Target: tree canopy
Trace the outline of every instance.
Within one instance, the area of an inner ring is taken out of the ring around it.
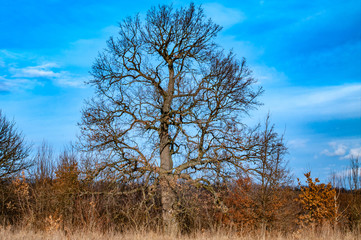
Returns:
[[[139,15],[127,18],[119,24],[119,35],[109,39],[105,50],[100,53],[92,68],[93,79],[88,83],[96,88],[96,96],[87,102],[80,125],[81,129],[81,144],[84,149],[101,151],[105,157],[103,162],[98,165],[97,172],[109,168],[116,170],[120,179],[128,181],[159,181],[162,191],[162,203],[165,210],[164,220],[171,218],[174,199],[174,191],[171,182],[181,179],[192,181],[196,184],[210,185],[215,175],[225,177],[237,168],[242,168],[242,162],[247,160],[247,146],[244,142],[242,117],[258,105],[257,98],[262,92],[262,88],[255,85],[256,81],[247,66],[245,59],[239,59],[232,52],[228,52],[215,44],[214,39],[222,28],[205,17],[203,9],[192,4],[185,8],[175,9],[171,6],[164,5],[151,8],[143,20]]]

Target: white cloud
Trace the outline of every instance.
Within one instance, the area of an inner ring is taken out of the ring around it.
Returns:
[[[216,23],[224,27],[225,28],[229,28],[234,25],[243,21],[246,19],[244,13],[236,9],[224,7],[224,6],[218,3],[208,3],[203,5],[206,15],[211,18]]]
[[[360,158],[361,156],[361,147],[357,147],[359,148],[353,148],[349,150],[349,154],[348,154],[342,158],[346,159],[355,158]]]
[[[329,144],[332,149],[333,150],[325,149],[320,153],[328,156],[342,156],[346,154],[347,148],[344,144],[340,144],[335,142],[330,142]]]
[[[361,147],[358,140],[354,139],[355,140],[334,141],[328,143],[328,144],[330,148],[326,149],[324,149],[321,153],[321,155],[325,155],[327,156],[334,157],[336,156],[340,158],[338,159],[347,159],[361,157]]]

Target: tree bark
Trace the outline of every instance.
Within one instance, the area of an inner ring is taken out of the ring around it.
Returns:
[[[160,164],[161,168],[160,177],[161,195],[162,209],[162,214],[164,231],[169,232],[173,232],[178,230],[178,229],[175,213],[173,206],[175,199],[174,193],[171,185],[173,181],[172,176],[170,172],[173,166],[172,161],[168,137],[168,126],[165,124],[166,129],[162,129],[163,131],[160,135]]]
[[[163,224],[163,228],[164,232],[169,233],[178,233],[179,231],[179,226],[176,215],[176,210],[174,207],[175,199],[175,195],[170,185],[172,184],[172,180],[171,175],[165,176],[165,175],[160,178],[161,190],[162,212]]]
[[[178,223],[176,216],[176,211],[174,207],[175,201],[175,194],[171,185],[175,184],[173,175],[172,174],[173,165],[172,156],[170,145],[171,144],[169,134],[169,114],[171,107],[174,90],[174,70],[171,62],[169,65],[169,80],[168,87],[164,100],[162,111],[160,131],[160,169],[161,167],[160,177],[161,195],[162,209],[163,227],[165,232],[171,233],[175,233],[179,231]]]

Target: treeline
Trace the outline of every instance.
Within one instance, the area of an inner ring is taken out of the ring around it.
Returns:
[[[33,160],[33,166],[12,177],[2,178],[0,190],[0,223],[4,226],[9,225],[47,231],[56,230],[73,231],[83,229],[91,231],[124,231],[141,229],[160,230],[162,225],[162,209],[159,191],[159,184],[155,181],[147,184],[141,181],[129,183],[120,180],[112,173],[103,173],[94,178],[92,168],[96,161],[94,156],[81,155],[71,148],[56,157],[50,145],[44,143],[38,150]],[[215,182],[212,187],[214,193],[203,187],[198,188],[186,181],[176,181],[176,198],[177,219],[183,233],[222,228],[245,232],[254,231],[276,231],[293,232],[302,227],[311,226],[316,228],[325,224],[347,230],[360,231],[361,223],[361,195],[359,177],[348,170],[345,175],[332,183],[351,182],[353,187],[346,186],[335,188],[330,183],[322,184],[316,179],[312,179],[310,173],[306,173],[307,183],[299,183],[299,187],[292,187],[290,180],[279,185],[275,184],[264,185],[253,176],[244,174],[225,182]],[[353,169],[360,169],[358,159],[352,159]]]
[[[157,231],[162,231],[164,224],[162,193],[159,176],[155,173],[146,178],[142,177],[132,178],[111,162],[107,162],[103,154],[92,152],[83,152],[72,146],[66,148],[61,154],[57,155],[49,144],[44,143],[31,155],[31,149],[15,126],[14,122],[8,121],[0,112],[0,225],[5,226],[12,226],[44,231],[61,230],[68,232],[83,230],[109,232],[145,229]],[[351,158],[349,168],[344,171],[343,175],[331,174],[330,183],[325,184],[311,177],[311,173],[305,173],[306,182],[302,183],[298,179],[298,187],[294,186],[284,158],[287,149],[283,143],[283,139],[275,133],[267,117],[264,128],[257,126],[247,140],[258,150],[247,156],[253,161],[225,177],[216,167],[214,172],[207,173],[212,182],[198,184],[191,178],[174,177],[169,183],[175,198],[172,206],[178,230],[184,233],[218,229],[231,229],[242,232],[271,231],[294,232],[304,227],[316,228],[326,224],[334,228],[361,232],[361,166],[358,158]]]

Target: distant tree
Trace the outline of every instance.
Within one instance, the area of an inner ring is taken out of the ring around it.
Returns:
[[[222,223],[228,225],[234,225],[238,229],[243,231],[246,229],[252,230],[256,225],[257,218],[255,212],[255,202],[253,198],[253,192],[252,192],[254,185],[251,178],[248,176],[240,176],[235,180],[230,183],[224,195],[224,202],[228,209],[226,213],[222,214]]]
[[[285,197],[289,191],[286,187],[290,184],[291,178],[287,166],[285,155],[287,152],[287,148],[284,143],[283,136],[277,133],[270,121],[270,115],[268,114],[263,124],[259,124],[244,134],[243,140],[249,152],[247,167],[245,167],[246,172],[233,183],[229,187],[229,192],[225,198],[225,203],[229,209],[225,219],[232,220],[235,225],[242,228],[247,226],[260,227],[265,234],[266,228],[275,227],[276,224],[281,223],[287,214],[286,207],[291,201]]]
[[[264,124],[259,124],[256,128],[252,130],[249,137],[249,146],[250,152],[249,156],[250,162],[249,173],[254,177],[254,186],[256,189],[253,197],[257,219],[261,226],[264,230],[275,222],[280,215],[280,211],[287,203],[287,199],[284,199],[284,195],[287,190],[285,187],[289,185],[291,181],[291,177],[287,166],[287,162],[284,155],[287,153],[287,148],[283,140],[283,136],[278,134],[275,130],[275,126],[271,124],[269,113],[265,120]]]
[[[337,218],[336,213],[337,213],[336,190],[332,188],[331,183],[325,184],[324,183],[318,184],[320,182],[318,178],[312,179],[311,176],[311,172],[309,172],[304,174],[307,182],[307,186],[302,186],[298,179],[298,183],[301,189],[301,193],[298,198],[298,200],[302,207],[302,213],[299,219],[304,224],[314,224],[318,225],[326,222],[333,223],[336,218]]]
[[[54,184],[54,186],[59,193],[66,195],[70,195],[79,192],[80,188],[80,181],[79,179],[80,171],[78,167],[78,162],[76,154],[73,150],[64,150],[64,152],[60,155],[58,164],[57,168],[55,172],[56,178]]]
[[[347,180],[349,188],[352,192],[360,191],[361,189],[361,163],[359,160],[359,156],[351,156],[350,161],[350,165],[347,171]]]
[[[45,141],[43,141],[41,145],[38,148],[33,160],[34,166],[31,172],[30,172],[35,179],[37,184],[39,185],[44,184],[52,182],[51,181],[54,177],[54,171],[55,165],[54,167],[55,162],[53,149],[51,145]]]
[[[103,163],[98,166],[99,171],[108,168],[117,169],[120,179],[128,181],[143,181],[145,185],[151,181],[160,182],[164,226],[167,230],[177,226],[176,182],[182,179],[193,181],[195,185],[208,187],[209,191],[215,176],[225,176],[247,160],[246,153],[240,134],[244,126],[240,118],[259,103],[255,100],[263,89],[254,86],[255,81],[246,65],[245,60],[238,60],[233,53],[226,53],[212,42],[222,27],[205,18],[202,8],[191,5],[187,8],[174,9],[170,6],[153,7],[147,13],[143,22],[138,15],[134,18],[128,17],[120,25],[118,38],[110,38],[106,49],[100,54],[92,68],[93,81],[88,82],[96,88],[96,96],[88,102],[82,116],[81,129],[81,142],[86,150],[102,151],[106,157]]]
[[[356,229],[360,228],[361,224],[361,163],[358,156],[352,156],[351,154],[349,165],[344,171],[338,173],[334,172],[331,176],[332,185],[339,190],[337,195],[341,198],[340,203],[340,208],[341,217],[348,222],[350,227]]]
[[[74,217],[76,199],[77,201],[77,194],[81,191],[79,178],[80,172],[78,165],[78,160],[75,151],[72,149],[67,149],[59,156],[59,160],[57,168],[55,172],[56,177],[53,186],[57,200],[57,209],[62,225],[63,230],[66,222],[74,224],[75,215]]]
[[[30,161],[26,161],[26,159],[29,155],[30,151],[30,146],[25,143],[22,133],[17,130],[15,126],[15,123],[8,120],[6,118],[0,110],[0,179],[8,177],[12,175],[30,167]]]
[[[31,186],[31,191],[32,200],[31,198],[33,213],[33,217],[37,228],[42,229],[47,229],[48,225],[48,221],[46,219],[50,217],[55,217],[54,213],[57,206],[56,201],[56,195],[54,192],[54,181],[55,173],[54,175],[56,159],[53,148],[50,144],[45,141],[44,140],[40,146],[37,149],[34,155],[33,160],[34,165],[29,172],[30,179],[28,180],[32,183]]]
[[[350,190],[351,196],[348,197],[348,207],[347,209],[348,213],[348,217],[351,227],[355,229],[359,228],[360,230],[361,222],[361,163],[359,159],[359,156],[351,156],[350,160],[350,164],[348,168],[344,177],[347,179],[347,182]]]

